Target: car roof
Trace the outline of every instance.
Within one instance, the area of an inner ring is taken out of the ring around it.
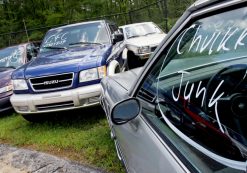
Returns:
[[[201,8],[205,8],[205,7],[213,5],[219,3],[224,3],[232,1],[237,2],[241,2],[244,0],[198,0],[192,4],[188,9],[189,11],[193,11],[198,9]]]
[[[154,23],[152,22],[139,22],[141,23],[136,23],[125,25],[120,26],[119,28],[123,28],[131,26],[135,26],[141,24],[150,23]]]
[[[193,4],[196,6],[202,4],[211,3],[212,1],[216,1],[214,0],[198,0]]]
[[[100,22],[106,22],[106,20],[96,20],[98,21],[93,21],[83,22],[72,24],[65,25],[63,26],[50,29],[49,31],[60,29],[61,29],[73,26],[77,26],[83,24],[97,23]]]
[[[2,48],[0,50],[3,50],[9,48],[17,47],[21,46],[25,46],[29,43],[23,43],[15,45],[14,45]]]

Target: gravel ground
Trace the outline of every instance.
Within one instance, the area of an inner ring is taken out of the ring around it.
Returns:
[[[56,157],[51,155],[35,151],[25,149],[21,149],[0,144],[0,173],[106,173],[103,171],[99,170],[78,164],[74,162]]]

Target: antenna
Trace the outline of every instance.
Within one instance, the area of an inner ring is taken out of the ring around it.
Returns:
[[[29,43],[29,38],[26,26],[25,19],[23,19],[23,22],[26,34],[28,43]]]

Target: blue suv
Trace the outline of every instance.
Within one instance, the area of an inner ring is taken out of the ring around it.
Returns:
[[[45,113],[80,108],[98,104],[99,97],[101,92],[100,82],[103,77],[107,75],[112,75],[124,70],[124,60],[122,57],[122,51],[124,47],[122,43],[123,35],[118,31],[118,27],[112,22],[103,20],[97,21],[72,24],[49,30],[46,35],[43,41],[37,58],[31,61],[13,72],[12,77],[14,92],[11,98],[11,102],[16,112],[20,113],[27,121],[34,121],[36,117],[32,114],[41,113]]]

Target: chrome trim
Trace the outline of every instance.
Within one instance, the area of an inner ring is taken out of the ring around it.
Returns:
[[[74,104],[72,100],[70,103],[59,103],[52,105],[49,106],[48,104],[48,106],[44,105],[38,105],[36,106],[39,111],[50,109],[59,109],[61,107],[74,107]]]
[[[49,75],[32,78],[29,78],[28,81],[32,90],[35,92],[39,92],[50,91],[55,91],[57,90],[71,88],[73,86],[74,78],[75,74],[74,76],[74,72],[69,72],[71,73],[64,73],[53,75]],[[37,90],[33,88],[33,86],[41,84],[45,84],[43,83],[32,84],[31,80],[33,79],[37,79],[47,77],[49,77],[61,75],[65,75],[67,74],[72,74],[72,78],[67,80],[59,80],[62,81],[67,81],[72,80],[72,81],[70,86],[62,87],[55,88],[51,89],[45,89]]]

